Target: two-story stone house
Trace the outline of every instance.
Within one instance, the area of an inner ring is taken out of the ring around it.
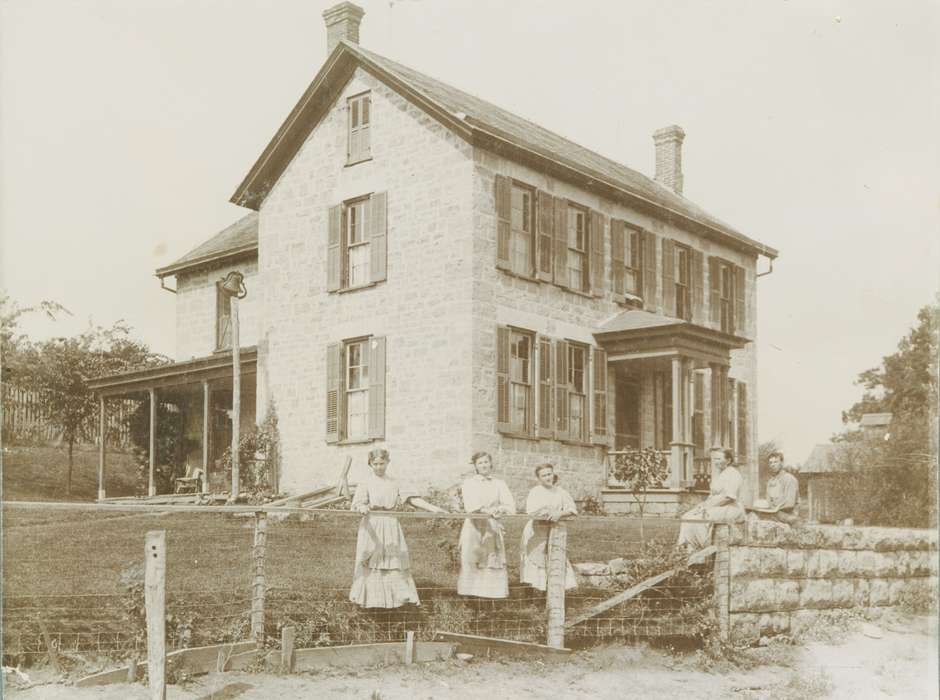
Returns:
[[[232,268],[244,272],[249,290],[241,329],[247,379],[242,418],[247,423],[275,407],[281,435],[281,490],[298,492],[330,481],[346,455],[354,456],[354,475],[365,469],[365,453],[375,444],[390,448],[394,472],[416,486],[448,486],[467,470],[471,452],[488,449],[513,489],[520,494],[531,484],[534,464],[551,461],[575,497],[603,492],[611,505],[624,500],[607,480],[608,453],[647,447],[667,452],[671,471],[659,500],[675,504],[682,493],[708,484],[707,449],[714,445],[734,447],[752,488],[756,483],[756,285],[758,257],[775,258],[777,251],[732,229],[682,196],[682,130],[674,125],[655,132],[656,174],[652,179],[467,93],[359,47],[360,8],[346,1],[326,11],[329,58],[231,198],[253,212],[156,275],[176,279],[179,371],[167,386],[186,394],[194,433],[203,427],[202,459],[212,470],[212,424],[226,406],[226,306],[216,284]],[[154,388],[150,371],[98,382],[102,396]]]

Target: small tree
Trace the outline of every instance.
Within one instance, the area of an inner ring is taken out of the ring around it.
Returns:
[[[615,462],[613,471],[616,479],[629,485],[631,495],[637,503],[640,517],[640,529],[641,543],[645,544],[645,536],[643,522],[647,496],[649,489],[660,487],[668,476],[668,465],[666,455],[657,450],[650,448],[645,448],[638,450],[634,450],[622,455],[618,455]]]

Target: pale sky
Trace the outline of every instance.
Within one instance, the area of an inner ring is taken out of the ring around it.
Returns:
[[[365,11],[361,45],[496,103],[646,174],[653,173],[653,130],[676,122],[687,132],[683,153],[686,196],[739,230],[782,251],[772,274],[758,280],[759,433],[761,441],[775,439],[796,463],[841,428],[840,413],[861,395],[854,377],[891,352],[938,287],[940,3],[930,0],[900,2],[801,0],[656,0],[555,2],[476,0],[359,0]],[[53,324],[36,320],[25,327],[36,337],[79,332],[84,324],[126,320],[157,352],[175,353],[174,296],[162,290],[152,271],[176,259],[245,213],[227,200],[326,58],[322,11],[334,2],[298,0],[0,0],[0,285],[23,304],[50,298],[64,303],[75,316]]]

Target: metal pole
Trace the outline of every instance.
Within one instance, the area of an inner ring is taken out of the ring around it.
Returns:
[[[240,399],[241,388],[240,375],[240,351],[238,301],[237,296],[231,295],[230,300],[232,340],[233,381],[232,388],[232,476],[230,501],[234,503],[238,497],[239,485]]]
[[[99,397],[99,454],[98,477],[98,501],[102,500],[106,497],[105,482],[106,438],[106,422],[105,399],[103,395]]]

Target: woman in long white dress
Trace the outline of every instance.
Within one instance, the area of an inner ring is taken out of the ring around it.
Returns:
[[[386,474],[389,457],[387,450],[379,448],[370,451],[368,459],[372,472],[357,486],[350,510],[359,512],[363,515],[358,528],[354,577],[349,597],[352,602],[364,608],[396,608],[406,603],[419,604],[419,598],[411,572],[408,548],[397,517],[383,512],[395,511],[405,500],[427,510],[442,510],[416,497],[402,498],[397,481]]]
[[[464,481],[460,489],[465,511],[469,513],[484,513],[492,517],[487,520],[465,519],[460,534],[460,573],[458,578],[457,593],[461,595],[489,598],[508,598],[508,578],[505,549],[504,528],[498,517],[502,515],[514,514],[516,510],[514,499],[505,482],[492,476],[493,464],[491,455],[486,452],[476,452],[471,459],[476,473]]]
[[[521,546],[520,581],[542,591],[547,589],[547,547],[551,523],[557,522],[564,517],[571,517],[578,513],[573,499],[565,490],[558,486],[553,464],[539,464],[535,469],[535,475],[539,483],[529,491],[526,503],[526,512],[533,517],[526,525],[523,531]],[[566,572],[565,589],[571,589],[577,587],[577,577],[569,561],[566,560]]]
[[[695,550],[703,549],[711,543],[712,523],[736,523],[744,520],[745,512],[740,503],[740,492],[744,481],[740,472],[734,465],[734,454],[731,449],[712,449],[711,458],[713,470],[721,469],[719,475],[712,480],[709,497],[682,515],[682,520],[706,520],[711,522],[682,522],[677,544]]]

